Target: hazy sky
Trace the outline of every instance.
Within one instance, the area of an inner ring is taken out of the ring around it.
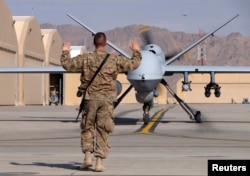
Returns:
[[[77,18],[96,31],[102,31],[134,24],[141,24],[159,27],[166,28],[172,31],[181,31],[191,33],[198,33],[199,29],[209,32],[216,27],[237,14],[239,14],[239,17],[217,32],[216,35],[227,35],[233,32],[239,32],[243,35],[250,36],[250,0],[5,0],[13,16],[36,16],[38,23],[50,23],[59,25],[62,24],[71,24],[78,25],[65,14],[69,13]]]

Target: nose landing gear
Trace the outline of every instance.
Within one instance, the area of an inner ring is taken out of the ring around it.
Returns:
[[[143,108],[143,117],[144,125],[147,125],[149,123],[150,119],[150,112],[149,114],[150,108],[150,103],[144,103]]]

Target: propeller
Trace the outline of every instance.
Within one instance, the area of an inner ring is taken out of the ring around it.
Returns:
[[[152,36],[151,31],[149,26],[141,26],[138,31],[141,36],[141,37],[144,41],[145,46],[146,45],[154,43],[153,42],[152,40]]]
[[[138,31],[141,37],[144,42],[145,45],[152,44],[153,44],[153,39],[151,30],[149,26],[144,26],[146,25],[139,27]],[[182,51],[182,49],[176,49],[174,50],[173,50],[169,52],[167,53],[169,54],[165,54],[165,61],[166,61],[173,57]],[[188,55],[184,55],[182,56],[178,59],[184,58],[188,57],[186,56]]]

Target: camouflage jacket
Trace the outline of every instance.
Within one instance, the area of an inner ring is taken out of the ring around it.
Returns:
[[[86,93],[85,95],[85,99],[92,100],[99,100],[116,101],[117,96],[116,87],[116,80],[118,73],[124,73],[128,71],[136,69],[139,65],[141,60],[141,53],[138,51],[134,51],[131,59],[123,56],[111,54],[89,87],[87,88],[88,84],[92,78],[94,74],[107,54],[106,52],[102,51],[95,50],[95,51],[91,53],[87,53],[71,58],[69,51],[63,51],[61,58],[61,63],[64,69],[71,72],[81,72],[81,86]]]

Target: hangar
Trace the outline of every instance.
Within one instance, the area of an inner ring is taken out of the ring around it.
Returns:
[[[0,36],[0,54],[1,58],[0,67],[11,66],[17,66],[18,64],[18,44],[16,36],[16,33],[14,25],[11,14],[5,2],[6,1],[0,1],[0,13],[1,11],[0,20],[1,25]],[[17,104],[16,99],[17,101],[17,87],[16,89],[17,81],[17,76],[13,74],[4,74],[0,75],[0,79],[1,85],[5,85],[0,87],[0,93],[0,104],[10,105]]]
[[[40,27],[35,18],[30,16],[14,16],[13,18],[14,26],[16,31],[18,44],[18,66],[43,66],[45,57],[45,52]],[[17,96],[18,105],[43,104],[44,92],[42,88],[43,86],[44,75],[40,74],[18,74],[18,83],[17,87],[18,89]]]
[[[1,60],[0,65],[1,67],[14,66],[45,66],[60,65],[60,58],[62,42],[61,38],[57,30],[41,30],[36,18],[32,16],[12,16],[5,1],[0,1],[0,21],[2,25],[0,33],[0,52]],[[50,83],[48,74],[2,74],[0,77],[0,82],[5,84],[1,86],[0,97],[0,105],[45,105],[48,100],[48,84]]]
[[[62,40],[60,35],[56,29],[42,29],[41,31],[42,35],[43,43],[45,51],[45,61],[44,66],[59,66],[61,65],[60,61],[62,46]],[[44,92],[45,92],[43,105],[44,105],[48,104],[50,95],[50,92],[53,91],[53,87],[57,90],[59,99],[59,104],[63,104],[63,74],[45,74],[45,79]]]

